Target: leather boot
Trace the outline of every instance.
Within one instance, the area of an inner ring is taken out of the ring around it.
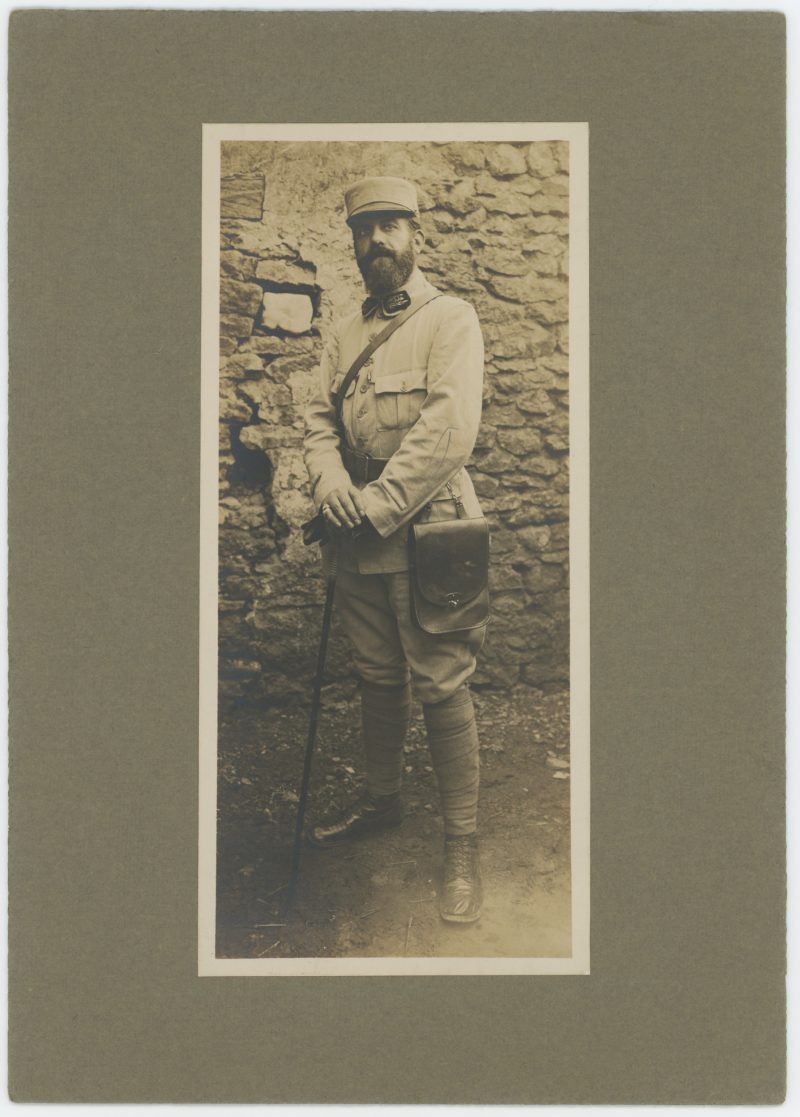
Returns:
[[[477,834],[462,836],[445,836],[445,860],[443,885],[439,907],[441,916],[445,921],[466,923],[475,921],[480,917],[482,906],[482,891]]]
[[[314,846],[325,848],[399,825],[403,816],[400,795],[376,796],[366,793],[362,799],[331,821],[313,827],[306,839]]]

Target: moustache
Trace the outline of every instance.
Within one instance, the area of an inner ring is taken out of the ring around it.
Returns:
[[[365,259],[364,263],[369,264],[373,262],[374,260],[382,258],[395,259],[394,254],[387,250],[372,250]]]

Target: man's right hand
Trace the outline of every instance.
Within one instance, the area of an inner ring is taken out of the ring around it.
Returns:
[[[328,525],[340,529],[350,529],[359,525],[365,515],[363,504],[360,492],[354,485],[338,488],[328,493],[321,506],[321,510]]]

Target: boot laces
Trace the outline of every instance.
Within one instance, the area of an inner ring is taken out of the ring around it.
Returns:
[[[446,866],[447,878],[451,880],[457,878],[468,878],[472,876],[474,871],[474,864],[475,848],[468,837],[450,840],[446,844]]]

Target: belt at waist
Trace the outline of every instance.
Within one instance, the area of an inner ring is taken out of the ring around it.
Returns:
[[[353,481],[366,483],[377,480],[390,459],[380,459],[356,452],[346,446],[341,449],[342,460],[345,468]]]

